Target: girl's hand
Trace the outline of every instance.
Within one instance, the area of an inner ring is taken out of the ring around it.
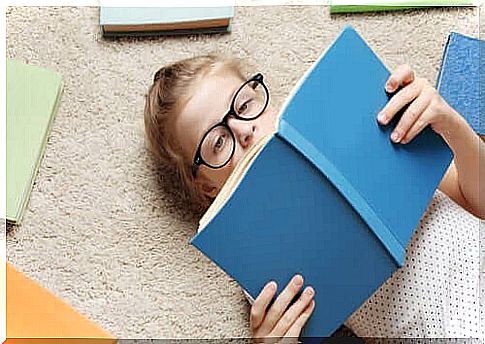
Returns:
[[[391,135],[391,140],[397,143],[405,144],[409,142],[429,124],[434,131],[442,136],[450,133],[460,115],[442,98],[438,92],[426,79],[420,78],[415,78],[414,72],[406,65],[401,65],[392,73],[387,82],[385,88],[388,93],[393,93],[400,87],[402,87],[389,101],[379,114],[377,118],[379,123],[385,125],[404,107],[409,104]]]
[[[428,125],[443,138],[453,152],[454,159],[439,186],[441,190],[462,207],[481,219],[485,219],[485,208],[483,200],[485,189],[480,182],[484,175],[482,167],[485,160],[485,154],[484,143],[469,125],[465,118],[452,108],[425,79],[415,78],[413,71],[408,66],[404,65],[398,67],[389,78],[386,85],[386,90],[391,93],[401,88],[389,101],[378,116],[378,123],[386,124],[402,109],[408,105],[390,137],[396,143],[408,143]]]
[[[288,307],[290,303],[300,290],[303,284],[303,278],[299,275],[295,275],[268,310],[268,306],[276,292],[277,286],[274,281],[267,284],[263,289],[252,305],[250,316],[250,325],[253,337],[257,343],[265,343],[264,338],[274,338],[289,337],[297,339],[303,327],[309,318],[315,306],[315,301],[313,300],[314,292],[313,287],[306,287],[298,300]]]

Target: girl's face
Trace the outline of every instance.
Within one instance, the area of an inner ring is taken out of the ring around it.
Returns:
[[[229,110],[233,97],[236,92],[245,81],[233,72],[224,70],[219,70],[198,81],[192,91],[185,105],[177,117],[175,124],[175,133],[177,140],[180,144],[185,158],[192,163],[198,147],[204,135],[212,126],[221,121],[224,116]],[[215,197],[237,164],[252,145],[264,136],[275,131],[277,120],[277,113],[274,108],[268,105],[264,112],[254,120],[248,121],[243,121],[230,116],[227,122],[235,137],[235,151],[230,161],[223,167],[216,169],[203,165],[199,166],[196,177],[196,183],[207,196]]]

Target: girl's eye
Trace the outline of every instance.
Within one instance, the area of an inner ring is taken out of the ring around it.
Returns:
[[[246,101],[239,107],[238,112],[239,114],[243,114],[248,111],[250,104],[252,101],[252,99]]]
[[[214,145],[214,152],[217,153],[221,151],[224,146],[226,140],[224,135],[219,135],[221,136],[218,136],[216,141]]]

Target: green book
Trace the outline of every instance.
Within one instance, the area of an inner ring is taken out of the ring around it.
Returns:
[[[6,134],[7,138],[6,147],[6,217],[8,221],[16,224],[20,223],[31,193],[32,188],[45,147],[63,88],[63,83],[61,75],[51,70],[25,64],[15,60],[7,59],[6,70],[7,79],[6,90]]]
[[[100,24],[102,32],[104,36],[147,35],[159,34],[162,35],[185,34],[204,33],[219,33],[230,32],[230,28],[231,20],[234,15],[234,6],[194,7],[118,7],[102,6],[100,9]]]
[[[372,0],[360,4],[356,1],[342,0],[329,0],[330,9],[330,13],[344,13],[361,12],[382,11],[401,10],[406,9],[421,8],[441,6],[474,6],[474,0],[390,0],[386,1]]]

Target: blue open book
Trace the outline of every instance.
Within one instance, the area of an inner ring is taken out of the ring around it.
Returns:
[[[383,64],[353,28],[347,27],[318,59],[297,84],[283,107],[277,132],[256,144],[238,165],[209,209],[200,222],[199,233],[192,239],[192,243],[238,282],[252,297],[256,297],[267,282],[274,279],[278,284],[278,294],[296,272],[302,274],[306,284],[314,287],[316,307],[304,330],[303,337],[327,337],[404,263],[406,246],[452,159],[452,153],[443,140],[428,127],[409,144],[394,144],[389,137],[397,119],[384,128],[377,123],[376,116],[390,98],[383,88],[390,74]]]
[[[482,116],[485,116],[485,102],[483,98],[485,95],[485,41],[452,32],[449,36],[444,52],[442,63],[436,87],[445,100],[465,118],[473,129],[480,135],[485,135],[485,121]]]

